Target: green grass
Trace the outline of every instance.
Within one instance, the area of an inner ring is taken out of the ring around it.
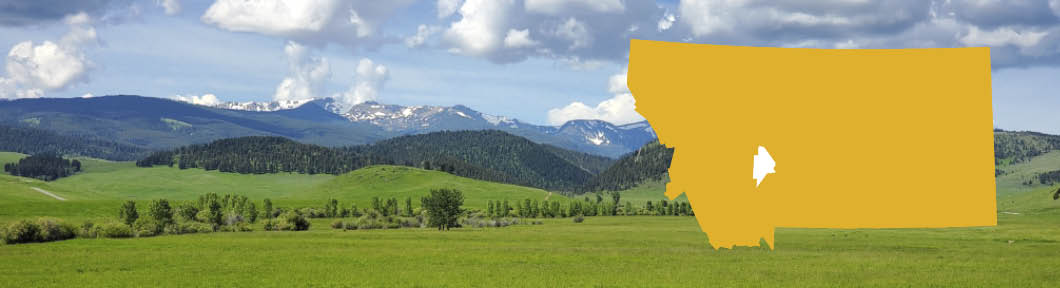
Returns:
[[[357,231],[336,231],[319,228],[323,223],[314,223],[314,230],[303,232],[220,233],[132,239],[81,239],[41,244],[0,246],[0,280],[6,286],[58,287],[85,286],[240,286],[247,287],[446,286],[455,287],[478,286],[500,287],[519,286],[620,286],[633,287],[656,286],[706,287],[725,286],[908,286],[1003,287],[1056,287],[1055,263],[1060,254],[1060,229],[1052,219],[1003,216],[999,227],[986,228],[873,230],[785,229],[777,230],[777,249],[712,250],[692,217],[589,217],[584,223],[574,224],[568,219],[547,220],[544,225],[521,225],[503,228],[461,229],[446,232],[424,229]]]
[[[488,182],[455,176],[447,173],[400,166],[381,165],[364,168],[341,175],[298,196],[304,199],[337,199],[341,201],[353,201],[361,207],[370,203],[371,197],[376,196],[383,198],[396,198],[402,201],[408,197],[413,197],[414,206],[419,206],[419,198],[426,195],[430,189],[441,188],[452,188],[461,191],[465,198],[465,206],[477,208],[486,208],[488,200],[509,200],[513,201],[527,199],[542,201],[547,198],[554,201],[566,201],[566,197],[539,189],[513,185]]]
[[[777,229],[775,250],[748,248],[713,250],[693,217],[589,217],[579,225],[568,219],[545,219],[543,224],[480,229],[462,228],[447,232],[424,229],[337,231],[328,228],[329,219],[314,219],[310,232],[264,232],[258,223],[255,232],[202,234],[129,239],[78,239],[48,243],[0,245],[0,286],[60,287],[109,286],[236,286],[249,287],[448,286],[452,287],[561,286],[671,286],[694,287],[733,286],[831,286],[1056,287],[1060,282],[1055,267],[1060,255],[1060,201],[1053,201],[1050,194],[1056,187],[1012,185],[1004,176],[998,178],[998,227],[931,229]],[[86,172],[50,183],[0,174],[0,222],[54,215],[76,224],[85,219],[114,219],[119,202],[129,198],[142,202],[163,196],[172,200],[188,200],[208,192],[243,194],[257,201],[270,196],[279,206],[322,205],[329,196],[365,208],[370,197],[416,197],[437,186],[463,190],[471,207],[479,207],[487,199],[543,199],[547,192],[537,189],[478,181],[437,172],[397,166],[376,166],[339,176],[290,174],[248,175],[166,167],[136,168],[130,163],[83,159]],[[623,201],[663,200],[664,182],[648,182],[622,193]],[[1020,173],[1049,168],[1049,157],[1006,167]],[[64,203],[30,190],[29,186],[42,188],[71,199]],[[16,160],[22,155],[0,152],[0,162]],[[554,193],[551,199],[565,199]]]

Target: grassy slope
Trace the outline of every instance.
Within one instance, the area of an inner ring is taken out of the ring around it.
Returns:
[[[543,200],[547,197],[551,200],[565,200],[563,196],[556,194],[549,196],[549,192],[535,188],[489,182],[454,176],[446,173],[401,166],[387,166],[383,165],[364,168],[341,175],[308,191],[303,195],[298,195],[303,199],[325,199],[334,198],[343,201],[353,201],[361,207],[370,203],[371,197],[376,196],[383,198],[393,197],[403,201],[407,197],[412,197],[414,206],[419,206],[419,197],[427,195],[429,190],[435,188],[454,188],[461,191],[465,197],[465,207],[485,208],[488,200],[514,200],[530,199]]]
[[[419,206],[419,197],[427,194],[430,189],[446,187],[459,189],[465,194],[465,207],[485,208],[487,200],[545,199],[562,200],[567,198],[540,189],[488,182],[454,176],[446,173],[399,166],[373,166],[338,176],[296,174],[292,173],[249,175],[192,169],[181,170],[169,167],[137,168],[130,162],[116,162],[81,158],[85,171],[76,175],[49,182],[5,175],[0,176],[0,222],[36,216],[51,216],[74,220],[98,218],[112,218],[121,201],[135,200],[145,204],[150,200],[161,198],[173,200],[192,200],[203,194],[212,192],[245,195],[257,201],[270,197],[277,206],[322,206],[328,198],[338,199],[345,208],[352,202],[367,208],[373,195],[385,198],[393,197],[402,200],[412,196],[414,208]],[[42,188],[69,200],[62,202],[34,191],[30,187]],[[0,152],[0,162],[15,161],[24,155],[13,153]]]

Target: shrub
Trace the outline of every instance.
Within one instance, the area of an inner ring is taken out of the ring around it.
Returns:
[[[574,216],[573,221],[575,223],[582,223],[584,221],[584,217],[581,215],[579,215],[575,217]]]
[[[352,221],[348,221],[344,223],[343,228],[346,230],[357,230],[358,228],[357,223],[356,223]]]
[[[330,226],[334,229],[343,229],[344,227],[343,222],[341,219],[337,219],[332,222]]]
[[[42,218],[37,221],[39,229],[38,241],[45,242],[63,240],[74,238],[76,235],[76,228],[72,225],[66,223],[60,220],[51,218]]]
[[[310,223],[304,216],[294,212],[287,212],[274,219],[270,219],[265,222],[264,229],[268,231],[301,231],[308,230]]]
[[[132,229],[128,226],[121,223],[112,223],[103,224],[99,231],[99,236],[109,238],[126,238],[134,236]]]
[[[99,227],[94,225],[94,223],[90,221],[85,221],[81,226],[78,232],[78,237],[85,238],[97,238],[98,234]]]
[[[196,222],[188,222],[184,223],[173,225],[167,227],[168,231],[166,232],[169,234],[180,234],[203,233],[207,233],[214,232],[214,226],[209,224]]]
[[[249,225],[245,223],[237,223],[239,224],[231,225],[221,226],[220,231],[227,232],[252,232],[253,228]]]
[[[38,242],[40,227],[38,224],[28,220],[20,220],[9,225],[5,230],[3,239],[5,243],[10,244],[25,243]]]
[[[149,237],[154,236],[160,234],[164,231],[164,225],[158,221],[153,218],[145,218],[147,217],[138,219],[132,226],[134,234],[138,237]]]
[[[293,213],[289,213],[283,216],[286,221],[293,231],[301,231],[308,230],[310,226],[310,222],[306,218],[299,214]]]

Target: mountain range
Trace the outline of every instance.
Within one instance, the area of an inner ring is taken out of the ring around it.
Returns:
[[[230,102],[209,106],[196,105],[167,99],[125,95],[85,98],[43,98],[0,101],[0,124],[26,126],[51,131],[61,135],[78,135],[95,137],[142,148],[156,150],[243,136],[280,136],[303,142],[333,147],[366,144],[399,136],[442,131],[477,130],[499,130],[540,143],[576,151],[615,158],[635,150],[656,137],[647,121],[621,125],[598,120],[572,120],[560,126],[535,125],[507,117],[482,113],[465,106],[404,106],[367,102],[345,107],[331,98],[291,101],[263,102]]]

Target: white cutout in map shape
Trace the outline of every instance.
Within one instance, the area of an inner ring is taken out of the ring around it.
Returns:
[[[761,183],[767,174],[775,173],[774,167],[776,163],[771,157],[767,150],[763,146],[759,146],[757,154],[753,156],[753,178],[757,180],[756,189]]]

